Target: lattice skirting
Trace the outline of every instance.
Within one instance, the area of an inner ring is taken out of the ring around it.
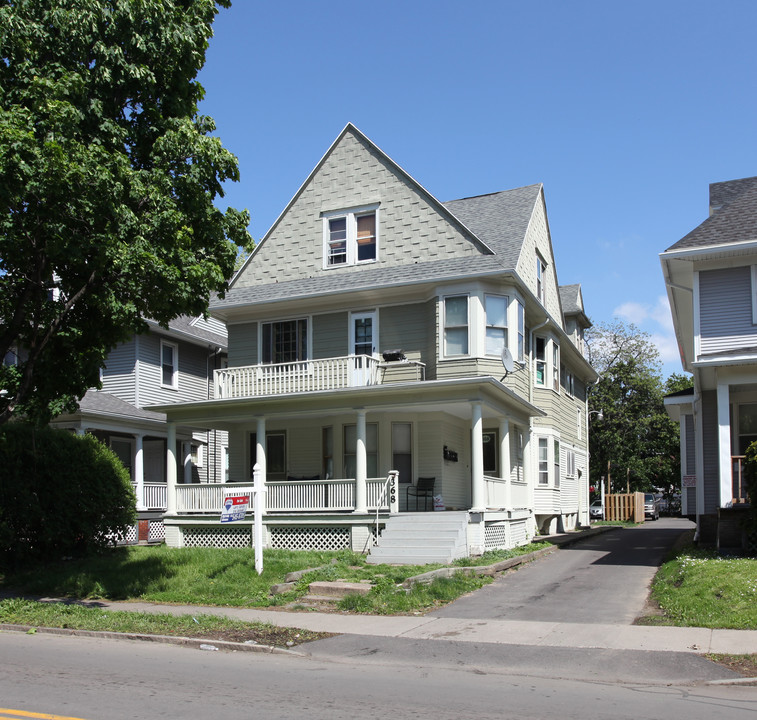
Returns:
[[[149,527],[148,542],[157,542],[165,540],[165,528],[162,520],[151,520],[149,523]]]
[[[184,547],[230,548],[248,548],[253,546],[250,527],[196,527],[185,527],[183,533]]]
[[[486,524],[485,529],[485,550],[508,549],[527,544],[527,530],[526,520],[501,521]]]
[[[128,528],[124,537],[124,538],[119,540],[119,544],[132,544],[137,543],[138,537],[138,529],[137,524]]]
[[[349,549],[351,545],[351,535],[349,527],[338,527],[325,526],[321,527],[270,527],[270,546],[274,548],[282,548],[294,550],[334,550]]]

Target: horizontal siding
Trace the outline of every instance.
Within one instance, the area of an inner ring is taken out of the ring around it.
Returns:
[[[397,349],[403,349],[407,356],[419,360],[427,365],[434,360],[429,355],[429,337],[434,335],[433,326],[429,325],[427,303],[415,303],[406,305],[385,307],[379,310],[379,339],[381,352]]]
[[[699,272],[701,354],[706,354],[722,352],[735,349],[757,346],[757,329],[752,321],[751,272],[749,267],[723,269]]]
[[[230,367],[238,367],[258,364],[258,343],[257,322],[237,324],[228,326],[229,344],[229,349],[228,362]]]
[[[342,357],[349,354],[349,316],[347,312],[339,312],[312,316],[312,345],[313,359],[320,359],[338,357]]]
[[[106,364],[102,372],[102,389],[124,401],[134,405],[136,401],[136,367],[137,345],[141,338],[133,338],[129,342],[119,345],[108,354]]]

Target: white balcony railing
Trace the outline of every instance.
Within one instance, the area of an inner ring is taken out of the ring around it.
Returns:
[[[487,508],[494,509],[522,509],[528,507],[528,483],[489,476],[484,476]]]
[[[331,479],[320,480],[273,481],[266,483],[266,512],[324,512],[353,511],[355,507],[355,479]],[[252,484],[230,483],[232,484],[197,484],[176,486],[177,510],[179,514],[221,514],[225,492],[252,492]],[[397,512],[397,507],[391,508],[391,499],[385,496],[381,502],[381,506],[376,508],[386,478],[373,478],[367,480],[367,502],[369,511]]]
[[[378,384],[379,361],[375,358],[365,355],[351,355],[334,358],[228,368],[215,371],[216,398],[241,398],[283,394],[332,390],[350,387],[360,387]]]
[[[167,486],[165,482],[143,482],[142,503],[137,495],[137,506],[141,506],[149,510],[166,510],[166,490]],[[132,483],[135,493],[138,494],[138,484]]]

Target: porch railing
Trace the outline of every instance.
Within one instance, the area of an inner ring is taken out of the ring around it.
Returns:
[[[165,482],[145,482],[143,485],[143,491],[141,501],[143,506],[149,510],[166,510],[166,488],[167,486]],[[138,487],[136,483],[131,483],[137,496],[137,504],[140,505],[140,499],[138,495]]]
[[[526,482],[514,481],[508,478],[501,478],[489,476],[484,476],[487,508],[510,509],[520,509],[528,507],[528,486]]]
[[[271,395],[333,390],[342,388],[374,385],[379,383],[379,361],[375,358],[365,355],[351,355],[334,358],[227,368],[216,370],[214,378],[217,398],[241,398]]]
[[[746,490],[746,484],[744,475],[745,463],[745,456],[732,456],[732,504],[741,504],[749,502]]]
[[[332,479],[323,480],[274,481],[266,483],[266,512],[324,512],[355,511],[355,479]],[[252,492],[252,484],[230,483],[232,484],[197,484],[176,486],[177,510],[179,514],[205,514],[221,513],[225,491]],[[367,503],[369,511],[397,512],[396,504],[392,507],[391,498],[381,495],[386,478],[372,478],[367,480]]]

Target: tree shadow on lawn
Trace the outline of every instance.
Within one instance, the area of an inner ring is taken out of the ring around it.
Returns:
[[[0,588],[5,596],[22,594],[45,597],[122,600],[141,596],[148,591],[154,592],[164,589],[176,572],[169,555],[157,553],[134,555],[129,548],[118,547],[90,556],[29,565],[22,570],[11,571],[1,577]]]

